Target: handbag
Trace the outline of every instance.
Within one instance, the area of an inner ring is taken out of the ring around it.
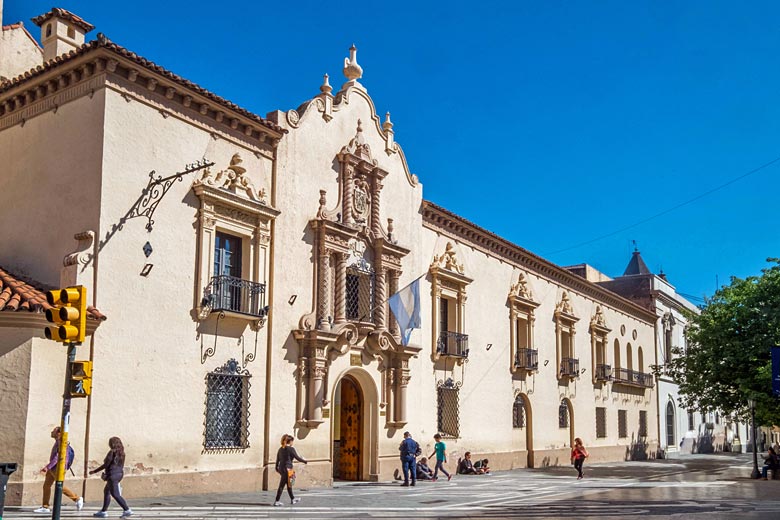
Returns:
[[[108,479],[108,473],[105,471],[103,471],[100,476],[103,481],[107,481]]]
[[[294,486],[295,481],[296,477],[296,473],[294,469],[289,469],[287,470],[288,482],[290,487]]]

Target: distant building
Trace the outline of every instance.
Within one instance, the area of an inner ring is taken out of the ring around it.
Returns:
[[[656,386],[651,373],[657,312],[551,263],[427,200],[398,143],[389,114],[381,118],[363,85],[354,46],[344,65],[345,83],[334,92],[327,76],[313,97],[295,109],[255,115],[101,36],[81,45],[91,25],[66,10],[56,9],[34,19],[42,27],[43,57],[57,56],[0,85],[0,156],[4,157],[0,214],[0,369],[5,387],[0,409],[0,459],[22,463],[9,484],[9,503],[38,501],[41,477],[36,473],[50,446],[49,431],[59,420],[64,358],[61,346],[43,338],[44,289],[74,283],[87,285],[93,305],[87,343],[79,348],[79,358],[94,360],[93,395],[73,402],[70,440],[77,448],[76,479],[102,458],[109,436],[121,435],[127,448],[125,494],[134,496],[266,489],[275,485],[274,460],[280,435],[294,432],[299,451],[312,462],[298,473],[301,485],[330,485],[333,480],[388,480],[399,466],[398,445],[406,429],[430,452],[436,431],[447,439],[451,469],[465,450],[489,459],[494,469],[568,464],[573,437],[582,437],[595,461],[654,457],[658,448]],[[408,343],[386,299],[413,284],[419,284],[422,329],[412,331]],[[96,494],[103,482],[90,478],[85,487]],[[610,363],[613,343],[625,361]]]

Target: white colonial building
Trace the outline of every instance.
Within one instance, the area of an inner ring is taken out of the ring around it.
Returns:
[[[132,496],[267,489],[275,483],[273,465],[279,436],[294,432],[299,451],[311,462],[299,472],[303,485],[330,485],[334,479],[385,480],[399,467],[398,444],[407,429],[430,451],[436,431],[446,438],[453,462],[468,449],[498,469],[567,464],[574,436],[583,438],[594,461],[655,457],[658,447],[657,386],[649,370],[654,358],[657,312],[527,251],[423,198],[423,186],[408,166],[388,114],[380,118],[371,97],[359,81],[362,74],[354,46],[342,69],[347,80],[335,90],[326,79],[299,108],[257,116],[101,36],[82,45],[90,25],[68,11],[55,9],[35,19],[43,34],[36,68],[21,63],[0,87],[0,244],[0,372],[5,389],[0,404],[0,460],[22,464],[9,483],[9,504],[39,501],[41,478],[37,471],[50,448],[48,433],[59,421],[65,354],[63,347],[43,338],[45,289],[73,283],[87,285],[92,305],[88,339],[77,356],[95,362],[92,397],[73,401],[70,438],[77,450],[76,473],[90,497],[98,494],[103,482],[83,476],[102,459],[109,436],[120,435],[127,447],[125,494]],[[423,323],[406,345],[386,298],[418,281]]]

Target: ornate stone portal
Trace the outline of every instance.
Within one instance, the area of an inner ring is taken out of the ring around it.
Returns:
[[[406,390],[410,377],[408,361],[421,348],[402,345],[399,328],[387,305],[387,298],[399,290],[398,282],[402,272],[402,260],[410,251],[398,245],[392,233],[392,220],[388,219],[387,230],[380,223],[382,181],[389,173],[379,166],[363,136],[362,122],[358,120],[356,134],[337,156],[340,168],[339,179],[339,199],[334,208],[328,208],[327,191],[321,190],[317,216],[309,222],[316,235],[314,276],[318,284],[314,310],[301,318],[298,329],[292,332],[299,344],[297,425],[313,429],[323,422],[322,408],[327,405],[329,367],[335,359],[352,351],[362,351],[361,359],[372,358],[377,361],[381,377],[380,407],[384,407],[387,427],[400,427],[406,424]]]

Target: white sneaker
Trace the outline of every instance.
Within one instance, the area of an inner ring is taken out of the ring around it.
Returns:
[[[301,500],[301,498],[295,498],[292,500],[292,504],[296,504],[300,502]]]
[[[77,501],[76,502],[76,507],[77,511],[81,511],[82,510],[84,505],[84,501],[83,497],[79,497]]]
[[[273,505],[276,506],[283,506],[284,504],[280,501],[275,501]]]
[[[121,515],[121,518],[127,518],[133,515],[133,513],[132,509],[127,509],[126,511],[125,509]]]
[[[51,509],[46,507],[43,507],[43,506],[39,508],[34,510],[33,512],[35,513],[44,514],[49,514],[51,513]]]

